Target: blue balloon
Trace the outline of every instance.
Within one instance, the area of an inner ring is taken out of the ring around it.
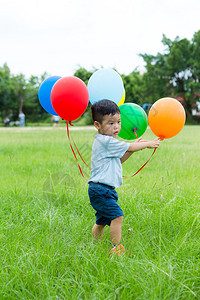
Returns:
[[[89,93],[89,99],[92,105],[93,104],[101,100],[105,99],[110,100],[118,104],[122,98],[124,90],[124,85],[121,77],[117,72],[112,69],[101,69],[93,73],[93,74],[90,78],[87,85]]]
[[[62,77],[58,76],[50,76],[52,77],[49,77],[45,80],[44,80],[40,86],[38,93],[38,97],[41,105],[47,112],[53,115],[56,115],[57,117],[57,114],[54,109],[51,102],[51,91],[55,83]]]

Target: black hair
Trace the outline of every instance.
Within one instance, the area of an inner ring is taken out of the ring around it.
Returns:
[[[108,100],[104,99],[106,100],[101,100],[93,104],[91,108],[92,112],[93,123],[94,121],[98,121],[101,124],[105,115],[115,115],[116,113],[120,114],[120,112],[119,108],[116,103],[110,100]]]

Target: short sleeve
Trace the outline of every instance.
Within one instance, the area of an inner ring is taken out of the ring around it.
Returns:
[[[128,149],[130,144],[122,141],[117,140],[117,139],[112,137],[112,139],[111,137],[108,144],[107,142],[107,157],[114,157],[121,158]]]

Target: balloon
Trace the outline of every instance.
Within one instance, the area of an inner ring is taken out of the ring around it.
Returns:
[[[51,96],[50,98],[52,88],[56,82],[58,80],[62,77],[58,76],[52,76],[50,77],[49,77],[45,80],[44,80],[40,86],[38,93],[38,97],[41,105],[47,112],[53,115],[57,115],[53,107],[52,108],[51,98]]]
[[[123,95],[119,103],[118,104],[119,107],[121,105],[124,104],[125,100],[125,88],[123,94]]]
[[[122,138],[128,140],[132,140],[143,135],[147,128],[147,116],[145,112],[139,105],[132,103],[127,103],[119,106],[121,117],[121,130],[119,134],[117,135]]]
[[[93,73],[93,74],[90,78],[87,85],[89,93],[89,99],[92,105],[93,104],[101,100],[105,99],[110,100],[118,104],[122,98],[124,91],[124,87],[123,82],[121,77],[117,72],[112,69],[101,69]]]
[[[51,99],[52,105],[57,114],[63,119],[70,121],[76,120],[78,118],[83,114],[87,107],[89,100],[89,96],[87,88],[84,82],[80,79],[74,76],[70,76],[68,77],[64,77],[58,80],[53,87],[51,93]]]
[[[155,102],[152,106],[149,112],[148,117],[149,125],[151,129],[154,134],[162,139],[167,139],[172,137],[178,134],[184,126],[186,118],[185,111],[183,107],[180,103],[180,102],[175,99],[171,98],[162,98]]]

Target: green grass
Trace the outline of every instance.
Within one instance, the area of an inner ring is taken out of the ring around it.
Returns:
[[[124,180],[124,184],[118,189],[119,203],[125,214],[122,231],[122,243],[130,252],[130,257],[110,258],[110,246],[109,228],[106,228],[102,244],[91,242],[91,229],[95,220],[94,212],[89,203],[87,192],[87,182],[81,177],[70,149],[65,130],[53,129],[37,129],[27,130],[16,128],[0,131],[0,177],[1,181],[0,198],[0,244],[1,258],[0,299],[142,299],[200,299],[200,191],[200,126],[185,126],[179,135],[163,142],[151,160],[140,173],[133,177]],[[89,164],[91,148],[94,138],[95,131],[88,130],[84,131],[70,131],[85,159]],[[153,150],[147,149],[134,154],[128,161],[123,164],[124,175],[132,175],[150,156]],[[155,136],[148,129],[143,138],[151,139]],[[89,178],[89,170],[80,162],[86,177]]]

